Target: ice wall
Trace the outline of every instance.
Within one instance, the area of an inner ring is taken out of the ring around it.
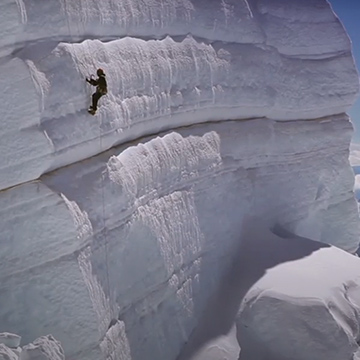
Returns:
[[[55,1],[7,0],[0,5],[0,25],[4,35],[0,40],[0,85],[3,106],[0,125],[0,225],[0,330],[19,333],[27,343],[49,332],[60,341],[69,359],[119,359],[124,360],[175,359],[195,328],[198,320],[239,242],[243,217],[250,214],[261,217],[269,226],[278,223],[297,234],[335,245],[353,253],[358,248],[359,222],[353,191],[353,174],[348,162],[348,150],[353,128],[345,112],[358,94],[358,79],[347,34],[325,0],[179,1]],[[83,80],[99,66],[105,69],[110,93],[100,100],[99,110],[95,118],[87,114],[91,91]]]
[[[79,359],[99,356],[99,337],[108,351],[125,351],[124,359],[142,359],[149,353],[158,358],[174,359],[193,328],[238,242],[243,215],[255,214],[269,224],[279,223],[296,233],[339,246],[351,252],[357,248],[359,224],[355,201],[351,192],[353,177],[347,162],[351,125],[343,116],[314,121],[278,122],[266,119],[231,121],[190,127],[153,138],[144,138],[140,144],[124,145],[87,160],[56,171],[43,177],[41,181],[2,192],[0,200],[2,204],[1,228],[6,229],[1,255],[0,322],[4,328],[21,333],[27,342],[47,328],[62,343],[67,354]],[[122,345],[112,350],[114,331]],[[118,321],[117,328],[108,333],[108,327]],[[295,138],[307,138],[306,142],[295,142]]]
[[[201,122],[258,117],[265,117],[281,120],[311,119],[345,112],[353,102],[358,90],[358,82],[348,39],[340,23],[324,0],[311,1],[195,1],[157,1],[147,0],[87,2],[83,1],[7,1],[2,7],[0,18],[5,34],[0,41],[0,85],[3,102],[1,129],[0,189],[38,178],[43,173],[97,154],[115,145],[163,130]],[[85,110],[89,106],[91,90],[83,79],[102,66],[107,74],[110,94],[101,100],[102,105],[96,118],[91,118]]]

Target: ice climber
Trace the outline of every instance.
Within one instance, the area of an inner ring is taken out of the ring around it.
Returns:
[[[96,90],[94,94],[92,96],[92,104],[88,110],[90,114],[95,115],[97,109],[97,105],[99,100],[102,96],[107,94],[107,84],[105,76],[106,76],[103,70],[104,69],[99,68],[98,70],[97,68],[97,73],[98,79],[88,78],[86,78],[86,81],[91,84],[91,85],[96,86]]]

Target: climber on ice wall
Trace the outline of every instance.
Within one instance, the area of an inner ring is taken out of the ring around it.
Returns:
[[[96,90],[94,94],[92,96],[92,104],[88,110],[89,114],[95,115],[97,109],[97,105],[99,100],[102,96],[107,94],[107,83],[105,77],[106,76],[103,70],[104,69],[98,68],[97,71],[98,79],[94,79],[91,77],[86,79],[87,82],[94,86],[96,86]]]

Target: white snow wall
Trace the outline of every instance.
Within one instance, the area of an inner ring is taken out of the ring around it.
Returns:
[[[113,146],[149,134],[155,134],[162,130],[207,121],[264,117],[280,120],[312,119],[345,112],[354,101],[358,90],[358,83],[348,37],[325,0],[257,1],[238,0],[226,1],[153,0],[61,1],[6,0],[1,3],[0,22],[4,35],[0,40],[0,85],[2,100],[0,179],[0,188],[7,188],[34,179],[51,170],[85,159]],[[106,70],[109,84],[109,95],[102,100],[103,106],[97,118],[90,118],[85,110],[89,104],[91,90],[83,79],[94,71],[99,65]],[[98,138],[101,132],[102,136],[101,149]],[[105,40],[84,40],[93,37]]]
[[[189,335],[239,239],[242,217],[247,214],[261,216],[271,224],[277,222],[297,234],[326,242],[354,253],[359,243],[359,223],[353,191],[353,174],[348,162],[348,150],[353,127],[344,113],[352,105],[358,92],[358,78],[346,32],[325,0],[191,1],[186,0],[80,1],[4,0],[0,5],[0,91],[3,105],[0,124],[0,224],[0,330],[18,333],[27,343],[48,332],[60,341],[70,359],[99,359],[100,351],[109,358],[140,360],[148,358],[174,359]],[[86,112],[91,92],[83,79],[99,66],[103,67],[108,77],[109,95],[101,100],[97,117],[91,117]]]

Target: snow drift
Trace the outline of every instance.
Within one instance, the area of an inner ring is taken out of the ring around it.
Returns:
[[[27,6],[23,1],[9,1],[2,13],[5,35],[0,44],[3,55],[0,67],[0,81],[3,102],[1,140],[0,189],[37,178],[43,173],[97,154],[117,144],[168,129],[201,122],[259,117],[287,120],[312,119],[345,112],[354,101],[358,90],[358,82],[348,39],[341,25],[324,0],[311,1],[238,1],[218,2],[198,1],[194,4],[188,0],[177,2],[129,1],[122,5],[116,1],[105,1],[95,5],[82,1],[76,2],[51,0],[44,3],[39,1]],[[109,95],[101,100],[103,104],[96,119],[90,118],[85,110],[89,104],[89,87],[83,79],[100,66],[106,70],[109,86]],[[87,39],[92,35],[98,37],[110,36],[105,42]],[[158,35],[158,40],[137,38],[145,35],[149,37]]]
[[[72,359],[174,359],[188,348],[183,344],[193,342],[203,315],[237,252],[246,215],[261,217],[267,228],[277,224],[297,235],[334,245],[351,253],[357,251],[359,240],[359,220],[353,191],[354,177],[348,161],[352,127],[346,112],[358,93],[358,79],[347,34],[326,1],[192,1],[112,0],[97,2],[57,0],[32,2],[7,0],[1,5],[0,22],[4,36],[0,40],[0,88],[4,106],[0,126],[0,214],[0,331],[18,332],[27,343],[49,332],[62,343],[66,356]],[[98,114],[93,118],[86,113],[91,93],[83,79],[99,67],[105,68],[110,93],[101,99]],[[233,326],[241,298],[235,311],[227,330]],[[341,288],[341,281],[332,284]]]

